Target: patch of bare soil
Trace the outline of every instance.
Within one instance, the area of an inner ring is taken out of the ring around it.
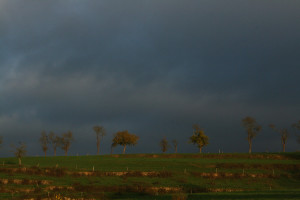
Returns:
[[[172,173],[170,172],[164,171],[158,172],[152,171],[148,172],[132,171],[111,172],[95,172],[87,171],[83,171],[81,172],[75,172],[71,173],[71,175],[78,176],[125,176],[138,177],[142,176],[153,177],[168,177],[172,176]]]
[[[97,199],[85,198],[75,198],[77,199],[73,198],[66,197],[62,197],[61,196],[62,200],[95,200]],[[26,200],[53,200],[57,198],[25,198],[27,199],[23,199]]]
[[[207,190],[210,192],[237,192],[246,191],[242,189],[237,189],[227,188],[211,188]]]
[[[241,173],[202,173],[192,172],[192,175],[199,177],[210,178],[241,178],[245,177],[258,178],[278,178],[279,176],[280,175],[266,174],[259,174]]]
[[[5,185],[11,183],[11,184],[15,184],[19,185],[21,184],[38,185],[48,185],[52,183],[52,181],[46,180],[35,180],[19,179],[0,179],[0,183]]]

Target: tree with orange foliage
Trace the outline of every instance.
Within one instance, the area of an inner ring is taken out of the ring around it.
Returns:
[[[123,130],[125,131],[120,131],[115,134],[114,137],[112,141],[112,146],[120,145],[123,146],[123,154],[125,154],[126,148],[128,146],[132,146],[136,145],[138,140],[139,140],[139,137],[134,134],[129,133],[128,130]]]

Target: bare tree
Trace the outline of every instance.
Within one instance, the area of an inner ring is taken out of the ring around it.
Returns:
[[[97,155],[99,155],[100,147],[100,142],[104,135],[105,137],[106,133],[106,130],[101,126],[94,126],[93,129],[94,130],[96,134],[97,144]]]
[[[289,134],[287,129],[286,128],[280,129],[276,128],[274,124],[270,124],[269,127],[280,134],[281,138],[281,140],[283,152],[285,152],[286,142],[288,138]]]
[[[172,140],[172,141],[175,151],[176,154],[177,152],[178,143],[177,140],[173,139],[175,140]]]
[[[299,121],[293,124],[292,123],[292,127],[296,132],[299,131],[300,131],[300,119]],[[300,145],[300,134],[298,134],[296,133],[297,139],[297,141]]]
[[[168,142],[165,137],[160,141],[160,146],[163,153],[165,153],[168,149],[169,147]]]
[[[48,136],[45,131],[42,131],[41,136],[39,140],[40,143],[43,151],[45,153],[45,157],[46,157],[48,148],[49,140]]]
[[[249,117],[245,117],[242,121],[242,124],[245,128],[247,132],[247,138],[249,145],[249,153],[253,152],[252,151],[252,141],[253,139],[262,128],[261,126],[257,124],[256,120],[254,118],[247,116]]]
[[[62,138],[58,136],[53,132],[51,131],[48,137],[50,142],[52,145],[54,153],[54,156],[56,156],[56,153],[57,147],[60,147],[62,143]]]
[[[70,148],[71,144],[73,141],[74,140],[73,135],[71,131],[67,131],[69,132],[63,134],[62,137],[61,143],[61,147],[65,152],[65,156],[67,156],[69,148]]]
[[[208,145],[209,144],[209,140],[208,135],[207,137],[204,133],[204,130],[199,127],[199,125],[195,124],[193,126],[193,134],[189,139],[189,143],[191,143],[198,146],[199,150],[199,153],[202,153],[202,149],[203,147]]]
[[[19,143],[19,146],[17,146],[11,145],[13,149],[12,151],[18,159],[19,163],[19,166],[23,165],[22,164],[22,160],[21,160],[26,154],[27,153],[26,146],[24,143]]]
[[[123,154],[125,154],[126,148],[128,146],[132,146],[136,145],[138,140],[139,140],[139,137],[134,134],[130,134],[127,129],[124,131],[120,131],[116,133],[114,137],[112,142],[113,146],[119,145],[123,146]]]

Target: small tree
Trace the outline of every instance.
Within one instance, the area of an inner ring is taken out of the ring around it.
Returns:
[[[176,154],[177,152],[178,143],[177,140],[172,140],[172,141],[175,151]]]
[[[40,143],[43,151],[45,153],[45,157],[46,157],[48,148],[49,140],[49,139],[45,131],[42,131],[41,136],[39,140]]]
[[[113,153],[113,148],[117,146],[118,144],[113,142],[111,145],[111,156]]]
[[[209,140],[208,136],[205,135],[203,130],[196,124],[194,125],[193,126],[193,134],[189,139],[189,143],[191,143],[195,145],[199,148],[199,152],[202,153],[202,149],[203,147],[208,145],[209,144]]]
[[[56,156],[56,151],[57,147],[61,147],[62,142],[62,138],[58,136],[53,132],[51,131],[48,137],[50,142],[52,145],[54,152],[54,156]]]
[[[252,151],[252,141],[253,139],[262,128],[261,126],[257,124],[256,120],[254,118],[247,116],[249,117],[245,117],[242,121],[242,125],[244,126],[246,130],[248,135],[247,138],[249,145],[249,153],[253,152]]]
[[[300,131],[300,119],[299,121],[293,124],[292,123],[292,128],[295,130],[297,131],[295,132]],[[300,145],[300,134],[298,134],[296,133],[297,139],[297,141]]]
[[[94,126],[93,129],[94,130],[96,134],[97,144],[97,155],[99,155],[100,147],[100,141],[103,137],[104,136],[106,135],[106,130],[101,126]]]
[[[124,147],[123,150],[123,154],[125,154],[126,148],[128,146],[132,146],[136,145],[138,140],[139,140],[139,137],[134,134],[130,134],[127,129],[123,131],[120,131],[115,134],[112,142],[113,146],[120,145]]]
[[[70,148],[71,144],[73,141],[74,140],[73,135],[71,131],[67,131],[69,132],[63,134],[62,136],[61,143],[61,147],[65,152],[65,156],[67,156],[69,148]]]
[[[269,127],[280,134],[281,138],[281,140],[283,152],[285,152],[286,142],[288,138],[289,134],[288,135],[288,130],[284,128],[282,129],[278,129],[274,126],[276,125],[270,124]]]
[[[163,153],[165,153],[168,149],[169,147],[168,142],[165,137],[160,141],[160,146]]]
[[[27,153],[26,146],[24,143],[19,143],[19,146],[16,146],[12,145],[13,150],[12,150],[17,158],[18,158],[19,164],[20,167],[22,165],[22,161],[21,160],[26,154]]]

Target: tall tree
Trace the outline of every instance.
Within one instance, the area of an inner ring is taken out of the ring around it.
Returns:
[[[105,137],[106,133],[106,130],[101,126],[94,126],[93,129],[94,130],[96,134],[97,144],[97,155],[99,155],[100,147],[100,142],[104,135]]]
[[[39,141],[41,145],[43,151],[45,155],[46,158],[48,148],[49,140],[48,136],[45,131],[42,131],[41,136],[39,139]]]
[[[165,137],[160,141],[160,146],[163,153],[165,153],[168,149],[169,147],[168,142]]]
[[[62,143],[62,138],[58,136],[53,132],[51,131],[48,137],[50,142],[52,145],[54,153],[54,156],[56,156],[56,153],[57,147],[60,147]]]
[[[178,143],[177,140],[173,139],[175,140],[172,140],[172,141],[174,148],[176,154],[177,152]]]
[[[73,135],[71,131],[67,131],[69,132],[63,134],[62,136],[61,143],[61,147],[65,152],[65,156],[67,156],[69,148],[70,148],[71,144],[73,141],[74,140]]]
[[[292,129],[293,127],[296,131],[300,131],[300,119],[299,121],[293,124],[292,125]],[[300,134],[298,134],[296,133],[297,139],[297,141],[300,145]]]
[[[21,160],[26,154],[27,153],[26,146],[24,143],[19,143],[19,146],[16,146],[12,145],[13,150],[12,150],[17,158],[18,158],[19,164],[20,167],[22,164],[22,160]]]
[[[123,154],[125,154],[126,148],[128,146],[132,146],[136,145],[139,139],[139,137],[134,134],[130,134],[127,129],[123,131],[120,131],[115,134],[112,142],[113,146],[119,145],[123,146]]]
[[[254,137],[259,133],[257,132],[260,132],[262,128],[260,125],[258,125],[255,119],[251,117],[248,116],[246,117],[242,120],[242,124],[245,128],[247,132],[247,138],[249,145],[249,153],[253,152],[252,151],[252,141]]]
[[[195,124],[193,126],[193,134],[189,139],[189,143],[191,143],[195,145],[199,148],[199,152],[202,153],[202,149],[203,147],[208,145],[209,144],[209,140],[208,135],[207,137],[204,133],[204,130],[199,127],[199,125]]]
[[[276,128],[274,124],[270,124],[269,127],[280,134],[281,138],[281,140],[283,152],[285,152],[286,142],[288,138],[289,134],[287,129],[285,128],[280,129]]]

